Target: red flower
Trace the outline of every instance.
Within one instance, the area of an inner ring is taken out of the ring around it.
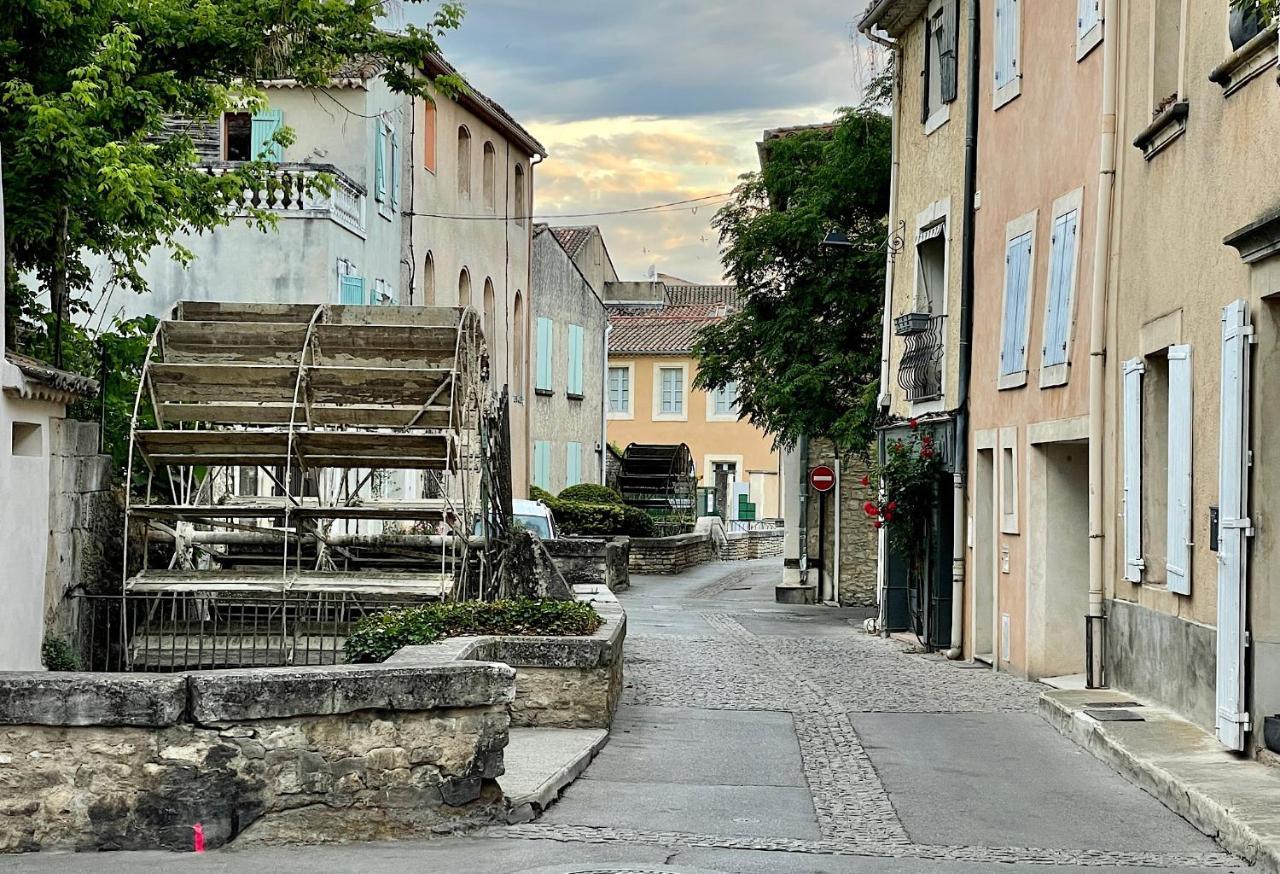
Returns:
[[[886,510],[883,514],[882,519],[887,523],[892,521],[893,515],[892,511]]]
[[[869,476],[865,475],[860,479],[860,484],[864,487],[868,487],[870,484]]]
[[[927,434],[922,437],[922,441],[921,441],[924,446],[932,446],[934,441],[932,436]]]
[[[933,457],[934,451],[930,448],[926,447],[922,449],[920,454],[922,458],[929,458]]]
[[[897,506],[896,501],[891,501],[887,506],[887,511],[896,511]]]
[[[917,430],[919,426],[919,422],[917,418],[913,418],[909,420],[909,425],[912,431]]]
[[[878,515],[879,511],[876,505],[873,502],[869,501],[865,503],[863,508],[867,515],[872,516]]]
[[[873,527],[877,530],[883,528],[883,524],[881,520],[877,519],[873,522]]]

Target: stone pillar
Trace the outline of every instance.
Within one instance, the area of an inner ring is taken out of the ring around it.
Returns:
[[[806,506],[805,495],[808,488],[808,478],[804,460],[807,453],[807,444],[803,443],[784,454],[782,464],[783,472],[784,562],[782,579],[775,589],[775,600],[780,603],[816,603],[816,585],[809,584],[809,575],[804,571],[806,539]]]

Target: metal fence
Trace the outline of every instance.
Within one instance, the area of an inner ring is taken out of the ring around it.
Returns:
[[[79,595],[77,606],[77,648],[83,670],[114,672],[169,672],[237,668],[342,664],[346,639],[355,623],[365,617],[393,609],[420,605],[424,602],[342,593],[212,595],[206,592],[167,592],[123,595]]]

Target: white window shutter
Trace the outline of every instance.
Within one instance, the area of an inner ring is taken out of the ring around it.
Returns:
[[[385,200],[386,190],[385,145],[385,128],[379,119],[375,124],[375,157],[374,188],[375,200],[380,202]]]
[[[391,198],[393,206],[398,206],[400,201],[401,180],[400,175],[400,151],[397,132],[393,129],[390,133],[391,145]]]
[[[1238,299],[1223,309],[1222,320],[1221,412],[1219,446],[1219,532],[1217,612],[1216,727],[1219,740],[1230,749],[1243,750],[1251,719],[1246,711],[1245,652],[1247,561],[1246,538],[1252,527],[1248,512],[1249,338],[1252,333],[1247,302]]]
[[[1168,351],[1168,478],[1167,501],[1167,589],[1182,596],[1191,594],[1192,529],[1192,431],[1193,423],[1191,346],[1171,346]]]
[[[1124,362],[1123,411],[1123,459],[1125,580],[1141,583],[1144,566],[1142,535],[1142,380],[1145,368],[1141,357]]]

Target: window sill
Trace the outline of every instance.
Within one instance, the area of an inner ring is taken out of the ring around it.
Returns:
[[[631,411],[611,412],[606,413],[606,419],[609,421],[634,421],[634,415]]]
[[[1008,390],[1025,387],[1027,380],[1027,371],[1022,371],[1001,375],[998,382],[998,390]]]
[[[1100,21],[1085,34],[1078,37],[1076,59],[1077,63],[1083,62],[1103,40],[1103,22]]]
[[[554,396],[554,390],[552,389],[535,388],[535,395],[543,397],[549,397]]]
[[[1043,389],[1064,386],[1068,383],[1070,366],[1068,362],[1051,365],[1042,365],[1040,373],[1039,386]]]
[[[993,111],[998,110],[1009,103],[1020,95],[1021,91],[1021,74],[1017,74],[1013,80],[1002,86],[996,86],[993,90]]]
[[[737,414],[711,414],[706,417],[706,421],[710,423],[732,423],[740,421],[740,419]]]
[[[1209,80],[1223,87],[1224,97],[1229,96],[1242,88],[1246,84],[1277,65],[1277,57],[1280,49],[1278,45],[1277,28],[1273,25],[1260,33],[1228,57],[1210,73]]]
[[[580,401],[584,400],[584,395],[580,393],[566,392],[566,397],[571,400]]]
[[[395,214],[395,208],[390,204],[386,202],[380,202],[378,205],[378,214],[384,219],[388,221],[392,221]]]
[[[944,104],[924,121],[924,136],[929,136],[946,124],[949,120],[949,110],[950,104]]]
[[[655,414],[652,421],[659,422],[687,422],[688,418],[686,414]]]
[[[1176,140],[1185,132],[1189,110],[1189,102],[1184,99],[1174,103],[1159,113],[1153,120],[1133,141],[1133,145],[1142,150],[1146,159],[1150,160]]]

